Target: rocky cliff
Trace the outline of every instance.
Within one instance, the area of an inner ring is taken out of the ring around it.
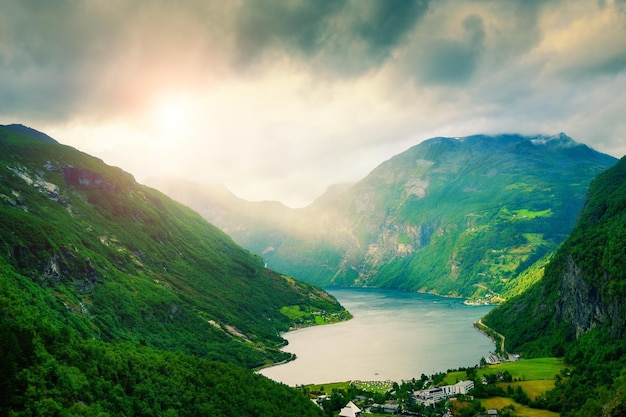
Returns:
[[[564,272],[561,277],[558,290],[558,300],[555,306],[555,315],[556,321],[565,323],[574,330],[576,338],[597,327],[608,327],[612,336],[622,338],[626,329],[623,324],[626,323],[624,312],[624,300],[611,295],[603,297],[602,288],[590,283],[581,267],[575,263],[571,255],[567,255]],[[607,271],[604,271],[606,283],[612,280]]]

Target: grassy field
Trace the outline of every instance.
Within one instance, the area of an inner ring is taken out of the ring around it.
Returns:
[[[502,397],[494,397],[480,400],[485,409],[495,408],[499,410],[505,407],[512,405],[514,408],[512,412],[521,417],[557,417],[560,415],[554,412],[526,407],[514,401],[510,398]]]
[[[489,365],[478,370],[478,375],[493,374],[499,372],[507,371],[511,374],[512,378],[520,380],[515,382],[504,382],[498,384],[505,390],[508,384],[514,389],[519,386],[533,399],[545,392],[551,390],[554,386],[555,375],[559,374],[566,367],[562,360],[558,358],[539,358],[535,359],[527,359],[514,362],[509,362],[496,365]],[[447,373],[441,385],[451,385],[467,378],[465,371],[455,371]]]
[[[555,376],[561,372],[566,366],[561,358],[556,358],[550,357],[548,358],[525,359],[514,362],[508,362],[495,365],[491,365],[481,368],[478,372],[478,376],[500,372],[507,370],[514,379],[518,379],[523,381],[540,380],[554,380]]]
[[[306,385],[306,387],[310,389],[311,392],[325,392],[330,394],[334,389],[347,391],[349,388],[351,383],[349,380],[344,382],[338,382],[319,384],[314,384]]]
[[[455,371],[453,372],[448,372],[441,385],[451,385],[455,384],[460,381],[468,379],[465,371]]]
[[[506,382],[497,383],[497,385],[506,391],[507,386],[511,386],[511,388],[515,389],[519,386],[525,392],[526,392],[531,399],[534,400],[540,395],[545,393],[553,389],[555,385],[555,380],[534,380],[530,381]]]
[[[520,209],[516,210],[509,211],[512,215],[520,219],[533,219],[539,217],[550,217],[554,214],[551,209],[548,209],[540,211],[533,211],[526,209]]]
[[[552,389],[555,383],[555,375],[559,374],[566,366],[561,358],[537,358],[535,359],[527,359],[484,367],[479,370],[478,375],[491,374],[498,372],[508,371],[514,379],[519,380],[512,382],[503,382],[497,384],[506,390],[509,385],[515,390],[518,386],[532,399]],[[486,409],[493,408],[501,409],[512,404],[514,408],[513,413],[520,416],[533,417],[557,417],[558,413],[526,407],[514,401],[510,398],[502,397],[494,397],[480,400]]]

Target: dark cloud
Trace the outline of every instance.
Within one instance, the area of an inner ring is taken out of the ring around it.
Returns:
[[[245,3],[237,19],[237,63],[245,67],[257,63],[266,57],[287,56],[297,62],[303,62],[324,72],[339,75],[358,75],[384,65],[385,60],[425,14],[429,5],[428,0],[362,0],[322,2],[303,0],[280,1],[264,0]]]
[[[437,38],[429,40],[425,43],[417,44],[417,49],[412,52],[411,66],[409,70],[418,84],[449,85],[455,85],[467,83],[471,78],[477,68],[481,54],[484,48],[485,32],[482,17],[475,15],[470,15],[462,21],[462,39]]]
[[[84,25],[89,27],[88,17],[78,18],[82,11],[79,4],[74,9],[68,1],[58,3],[58,7],[45,7],[42,2],[32,1],[19,2],[8,2],[3,9],[3,14],[0,18],[2,30],[2,42],[0,46],[0,84],[4,85],[0,92],[0,111],[6,114],[18,111],[40,114],[49,112],[51,117],[59,117],[65,103],[70,102],[79,97],[86,87],[82,72],[89,63],[89,44],[82,41],[85,29]]]
[[[622,50],[607,54],[606,56],[601,57],[596,60],[590,60],[583,62],[579,65],[568,66],[559,71],[559,75],[568,77],[577,80],[615,75],[626,72],[626,50]]]
[[[360,0],[360,5],[365,8],[364,16],[355,19],[353,23],[354,34],[368,45],[369,52],[378,58],[385,58],[389,53],[405,35],[428,10],[429,2],[425,0],[408,1],[400,0],[377,1],[373,0],[366,1]]]
[[[307,55],[314,54],[323,46],[326,33],[329,24],[328,20],[346,5],[347,1],[329,1],[313,2],[305,0],[291,0],[278,2],[271,0],[262,0],[253,2],[245,2],[238,16],[236,29],[238,50],[238,60],[245,62],[253,61],[268,49],[278,48]]]

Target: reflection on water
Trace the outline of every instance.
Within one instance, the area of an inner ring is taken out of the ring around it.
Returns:
[[[481,357],[494,350],[493,342],[472,327],[472,323],[487,313],[491,306],[466,306],[458,299],[445,298],[427,294],[410,293],[392,290],[366,289],[328,289],[329,293],[335,296],[343,306],[353,314],[354,318],[347,322],[297,330],[283,335],[289,343],[285,350],[298,355],[296,360],[286,364],[264,369],[260,373],[280,382],[290,385],[355,380],[392,380],[398,382],[450,369],[478,364]]]

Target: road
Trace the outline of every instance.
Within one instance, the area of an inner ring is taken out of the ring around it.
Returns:
[[[483,323],[482,324],[482,319],[479,319],[477,323],[479,327],[499,336],[501,341],[500,352],[504,355],[508,355],[508,354],[505,349],[505,336],[497,332],[489,327]],[[485,333],[489,334],[488,332]]]

